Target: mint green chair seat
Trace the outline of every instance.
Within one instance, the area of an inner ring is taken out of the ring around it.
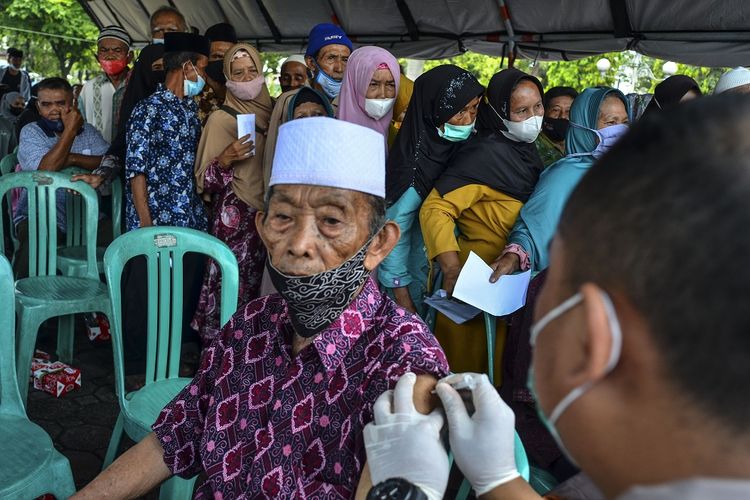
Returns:
[[[70,176],[62,173],[37,171],[31,172],[20,172],[0,177],[0,202],[14,188],[26,189],[28,204],[29,252],[29,277],[17,280],[15,299],[19,327],[16,350],[17,370],[21,398],[25,403],[28,390],[28,379],[32,356],[39,326],[47,319],[58,317],[58,339],[57,352],[60,359],[68,363],[72,360],[74,315],[80,313],[100,311],[109,316],[110,312],[110,301],[106,286],[99,280],[94,253],[98,213],[97,195],[92,187],[84,183],[70,181]],[[76,191],[85,202],[86,218],[87,264],[85,275],[79,277],[57,276],[57,219],[56,192],[60,189]],[[3,239],[4,225],[0,224],[0,246]]]
[[[66,498],[76,491],[68,460],[54,448],[53,442],[43,429],[28,419],[20,396],[15,364],[15,320],[13,282],[12,270],[6,257],[0,256],[0,441],[2,449],[0,456],[0,498],[19,499],[32,499],[51,492],[58,498]],[[27,383],[29,375],[27,371],[21,383]]]
[[[112,301],[111,333],[113,342],[116,390],[121,408],[103,465],[104,469],[115,459],[123,431],[137,443],[151,432],[151,427],[161,411],[192,379],[179,377],[182,329],[183,258],[186,253],[201,253],[211,258],[220,266],[222,279],[220,320],[223,325],[228,321],[237,308],[239,275],[237,259],[227,245],[210,235],[193,229],[172,227],[149,227],[131,231],[117,238],[108,248],[104,257],[105,274]],[[122,318],[121,280],[124,267],[129,260],[143,255],[146,259],[149,306],[147,314],[147,358],[145,387],[127,394],[125,387]],[[195,478],[188,481],[174,476],[161,487],[161,498],[190,498]]]
[[[14,150],[10,153],[4,156],[0,162],[0,175],[4,175],[10,173],[13,169],[18,163],[17,152],[18,154],[18,146],[16,146]]]
[[[68,196],[66,202],[66,244],[58,249],[58,269],[66,276],[83,276],[86,270],[85,223],[85,214],[82,200],[77,196]],[[121,233],[122,209],[122,182],[118,176],[111,184],[112,232],[112,240],[116,239]],[[106,248],[97,246],[96,251],[97,269],[99,274],[103,274],[103,258]],[[70,175],[90,172],[77,167],[69,167],[62,172]]]

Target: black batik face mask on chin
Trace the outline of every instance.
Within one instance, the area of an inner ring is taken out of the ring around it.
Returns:
[[[569,129],[570,123],[568,119],[560,118],[545,118],[543,122],[543,131],[553,142],[560,142],[565,140],[568,129]]]
[[[226,84],[226,79],[224,73],[224,65],[223,60],[216,60],[208,63],[205,70],[207,75],[214,81],[222,85]]]
[[[369,276],[371,271],[366,268],[364,263],[368,248],[374,237],[373,235],[354,255],[337,267],[320,273],[308,276],[289,276],[282,273],[274,267],[269,257],[267,267],[272,283],[288,305],[290,318],[296,333],[301,337],[309,338],[319,333],[340,317],[343,312],[352,302]]]

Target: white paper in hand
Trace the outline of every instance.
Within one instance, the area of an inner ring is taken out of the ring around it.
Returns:
[[[254,145],[256,140],[255,119],[255,114],[237,114],[238,135],[238,139],[248,134],[251,135],[250,139]],[[253,153],[255,152],[255,148],[253,148]]]
[[[504,316],[512,313],[524,306],[531,274],[531,270],[518,274],[501,276],[497,282],[491,284],[489,279],[494,270],[472,251],[469,256],[460,273],[453,292],[454,297],[474,306],[495,316]]]

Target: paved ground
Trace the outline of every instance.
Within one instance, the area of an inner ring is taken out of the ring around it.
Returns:
[[[69,459],[77,487],[80,488],[92,480],[101,470],[103,460],[119,410],[119,406],[114,391],[114,374],[111,342],[93,343],[87,339],[82,321],[76,327],[75,356],[71,365],[82,370],[82,387],[58,398],[29,386],[28,411],[29,418],[45,429],[51,436],[57,448]],[[56,337],[52,328],[42,328],[36,347],[53,355],[54,360]],[[132,446],[132,442],[124,437],[122,449]],[[157,498],[156,492],[144,498]]]

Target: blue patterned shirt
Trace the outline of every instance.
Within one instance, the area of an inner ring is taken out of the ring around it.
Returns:
[[[134,109],[127,126],[126,177],[128,181],[141,174],[146,176],[148,204],[153,224],[186,227],[207,231],[207,217],[203,203],[197,195],[193,173],[196,153],[201,131],[196,105],[192,99],[181,99],[160,84],[157,92],[139,102]],[[140,227],[140,220],[135,208],[130,182],[127,182],[127,196],[126,219],[127,229],[132,230]]]

